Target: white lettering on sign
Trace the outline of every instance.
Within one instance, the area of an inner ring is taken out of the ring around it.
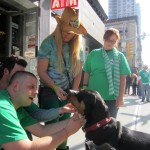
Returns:
[[[76,6],[77,5],[77,1],[75,0],[66,0],[66,6]]]
[[[51,0],[51,8],[52,10],[59,9],[67,7],[78,7],[78,0]]]
[[[52,0],[52,9],[55,9],[60,7],[60,0]]]

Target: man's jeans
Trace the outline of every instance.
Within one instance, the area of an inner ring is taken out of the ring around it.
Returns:
[[[142,84],[141,90],[142,96],[142,101],[144,101],[145,99],[145,93],[146,95],[146,99],[148,102],[150,99],[150,84],[148,83],[146,84]],[[146,94],[145,92],[146,90]]]

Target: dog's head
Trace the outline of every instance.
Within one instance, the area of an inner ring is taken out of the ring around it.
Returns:
[[[101,96],[98,92],[90,90],[84,90],[78,91],[70,90],[68,94],[68,99],[77,109],[80,114],[85,116],[86,119],[91,118],[101,117],[101,119],[102,119],[109,116],[108,109],[108,108],[105,103]]]

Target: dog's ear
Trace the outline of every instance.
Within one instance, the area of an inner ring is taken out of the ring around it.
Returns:
[[[79,91],[69,90],[69,92],[67,96],[67,99],[70,100],[68,101],[72,103],[75,108],[77,108],[78,112],[82,115],[84,115],[84,112],[85,106],[83,101],[79,101],[77,98],[77,93],[78,95]]]
[[[77,109],[80,114],[84,116],[85,105],[83,101],[80,101],[80,103],[75,95],[73,95],[70,97],[70,101],[75,108],[77,108]]]
[[[76,107],[78,109],[78,112],[82,115],[84,116],[84,113],[85,113],[85,105],[84,102],[82,101],[80,103],[78,103],[78,107]],[[77,101],[78,102],[78,101]]]
[[[79,91],[77,91],[69,89],[67,96],[67,100],[69,100],[70,101],[72,96],[74,95],[75,97]]]
[[[81,105],[82,103],[83,109],[81,110],[84,110],[84,114],[86,115],[90,114],[94,106],[96,101],[95,98],[95,94],[89,90],[82,90],[77,94],[77,98],[80,103]]]

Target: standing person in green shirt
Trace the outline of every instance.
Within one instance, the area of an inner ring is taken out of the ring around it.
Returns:
[[[143,68],[139,73],[141,83],[141,87],[142,101],[143,103],[145,100],[145,95],[146,97],[146,101],[149,102],[150,100],[150,72],[148,70],[148,65],[144,65]]]
[[[119,31],[117,29],[111,28],[106,31],[103,37],[104,42],[104,46],[102,48],[96,49],[91,51],[87,58],[83,67],[84,75],[83,86],[91,90],[95,90],[99,92],[105,101],[106,105],[107,104],[110,111],[110,115],[115,118],[116,118],[118,110],[118,108],[123,106],[124,104],[123,97],[125,88],[126,76],[130,74],[130,69],[127,61],[123,53],[119,52],[116,48],[118,43],[120,39]]]

